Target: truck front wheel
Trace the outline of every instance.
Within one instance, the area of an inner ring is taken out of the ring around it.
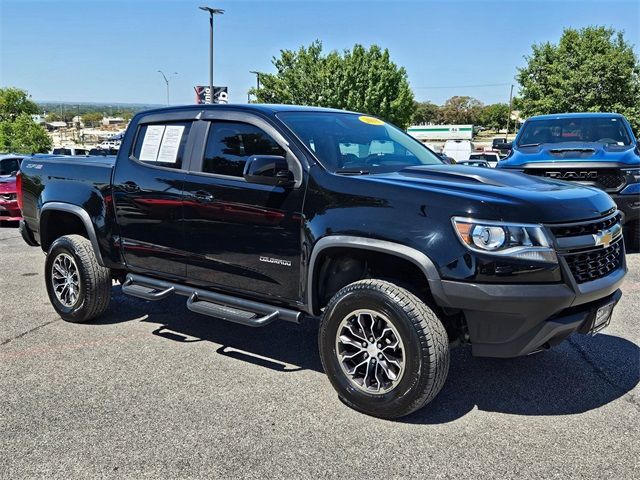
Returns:
[[[341,289],[331,300],[322,317],[319,334],[319,349],[324,369],[341,399],[350,406],[369,415],[385,418],[397,418],[416,411],[431,401],[441,389],[447,376],[449,365],[449,348],[447,334],[444,327],[432,309],[414,295],[392,283],[380,280],[371,279],[355,282]]]
[[[99,265],[89,240],[79,235],[70,235],[61,237],[54,241],[49,250],[45,264],[45,276],[48,295],[51,303],[58,314],[65,320],[70,322],[81,323],[87,322],[101,315],[108,307],[110,301],[112,284],[110,270]]]

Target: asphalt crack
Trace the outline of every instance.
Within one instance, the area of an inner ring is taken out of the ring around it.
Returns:
[[[21,338],[42,328],[58,321],[60,321],[60,319],[56,319],[48,322],[46,322],[31,329],[21,333],[13,337],[7,339],[0,342],[0,346],[3,346],[8,344],[13,341]]]

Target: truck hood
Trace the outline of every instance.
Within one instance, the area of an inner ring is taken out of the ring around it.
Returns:
[[[544,144],[530,147],[521,147],[515,146],[510,155],[497,166],[501,168],[521,168],[531,164],[541,163],[554,164],[585,162],[601,164],[609,167],[640,166],[640,158],[632,145],[623,146],[610,144],[575,142],[565,142],[563,143]]]
[[[366,181],[413,189],[430,194],[423,197],[427,202],[433,199],[431,207],[446,210],[453,215],[473,216],[482,214],[487,219],[521,222],[540,223],[552,223],[576,221],[598,217],[615,208],[615,203],[607,194],[598,189],[550,179],[540,178],[519,173],[487,168],[452,165],[408,167],[398,172],[382,174],[376,174],[359,177]]]

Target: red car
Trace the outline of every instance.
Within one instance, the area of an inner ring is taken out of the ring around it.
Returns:
[[[22,215],[17,200],[16,177],[15,172],[18,171],[22,157],[14,156],[5,156],[0,158],[0,222],[9,221],[18,221],[22,219]]]

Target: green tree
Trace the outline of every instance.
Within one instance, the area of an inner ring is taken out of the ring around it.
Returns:
[[[51,148],[52,142],[45,129],[36,123],[30,116],[39,112],[38,106],[30,98],[27,92],[20,89],[10,87],[8,88],[0,88],[0,151],[23,153],[32,153],[45,152]]]
[[[483,105],[480,101],[472,97],[466,96],[455,96],[448,99],[440,109],[440,122],[446,124],[474,124],[478,122],[482,109]]]
[[[103,115],[102,113],[98,112],[86,112],[88,113],[84,113],[81,117],[82,119],[82,123],[87,127],[95,126],[95,125],[100,123],[102,121]]]
[[[249,91],[261,103],[277,103],[310,105],[358,111],[378,116],[402,127],[407,127],[410,123],[414,108],[414,98],[407,79],[406,71],[391,61],[389,51],[374,45],[367,49],[361,45],[355,45],[352,50],[346,50],[342,53],[334,52],[324,55],[320,41],[316,41],[307,47],[302,46],[296,51],[282,50],[279,58],[273,58],[272,62],[276,69],[276,74],[260,74],[261,88]]]
[[[49,111],[51,112],[47,112],[45,118],[47,122],[62,121],[64,121],[64,117],[58,112],[54,111]]]
[[[521,86],[520,97],[520,107],[525,116],[563,112],[598,111],[610,111],[622,113],[631,121],[637,132],[640,127],[640,64],[632,46],[625,41],[623,34],[612,29],[599,26],[591,26],[579,30],[568,28],[564,30],[558,44],[546,43],[532,45],[532,54],[525,57],[527,64],[518,70],[517,79]]]
[[[20,153],[43,153],[48,151],[52,147],[52,142],[45,129],[35,123],[29,113],[21,113],[16,117],[14,121],[5,120],[0,122],[0,150],[4,151]]]
[[[0,121],[14,121],[20,114],[25,113],[30,115],[39,113],[39,109],[36,103],[31,100],[27,92],[21,89],[10,87],[6,88],[0,88]]]
[[[483,107],[479,114],[478,121],[482,126],[495,130],[503,129],[507,127],[507,120],[509,113],[509,105],[505,103],[497,103]]]
[[[438,121],[440,107],[432,102],[427,101],[425,102],[414,102],[414,113],[412,119],[412,124],[416,125],[434,123]]]

